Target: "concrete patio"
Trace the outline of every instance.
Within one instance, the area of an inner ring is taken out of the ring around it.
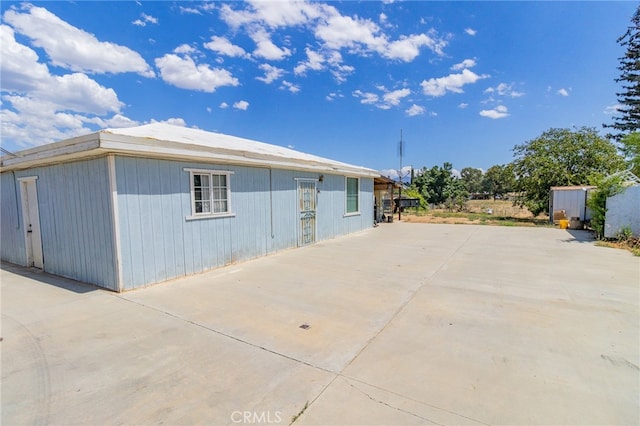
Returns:
[[[2,302],[2,424],[290,424],[296,415],[295,425],[532,424],[637,424],[640,417],[640,259],[624,251],[595,246],[588,232],[541,228],[411,224],[395,222],[360,233],[123,294],[117,294],[29,269],[4,264],[0,272]]]

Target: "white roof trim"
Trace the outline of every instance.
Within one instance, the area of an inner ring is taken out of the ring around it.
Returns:
[[[338,174],[350,174],[358,176],[379,177],[380,173],[374,170],[324,158],[278,146],[222,134],[158,123],[138,127],[119,129],[108,129],[88,135],[38,147],[16,153],[16,157],[8,156],[0,157],[0,171],[21,169],[110,153],[150,157],[263,167],[271,167]]]

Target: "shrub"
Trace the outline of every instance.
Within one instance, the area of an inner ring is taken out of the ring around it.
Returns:
[[[604,236],[604,229],[606,213],[606,199],[623,191],[622,178],[616,176],[600,179],[595,182],[597,189],[592,191],[587,201],[587,206],[592,210],[591,226],[595,233],[596,239],[602,239]]]

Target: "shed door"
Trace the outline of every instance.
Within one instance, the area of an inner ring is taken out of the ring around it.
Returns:
[[[309,181],[299,180],[298,185],[299,225],[298,228],[298,245],[301,246],[314,243],[316,239],[316,185],[315,181]]]
[[[43,269],[43,258],[42,245],[36,185],[36,177],[19,178],[22,203],[23,227],[25,231],[25,236],[27,263],[28,268],[32,266]]]

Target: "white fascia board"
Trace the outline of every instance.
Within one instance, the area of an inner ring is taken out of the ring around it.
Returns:
[[[4,171],[17,170],[64,161],[75,158],[86,157],[88,152],[98,150],[100,146],[99,134],[97,132],[87,135],[66,140],[33,148],[17,152],[15,156],[7,155],[0,157],[0,171]]]

